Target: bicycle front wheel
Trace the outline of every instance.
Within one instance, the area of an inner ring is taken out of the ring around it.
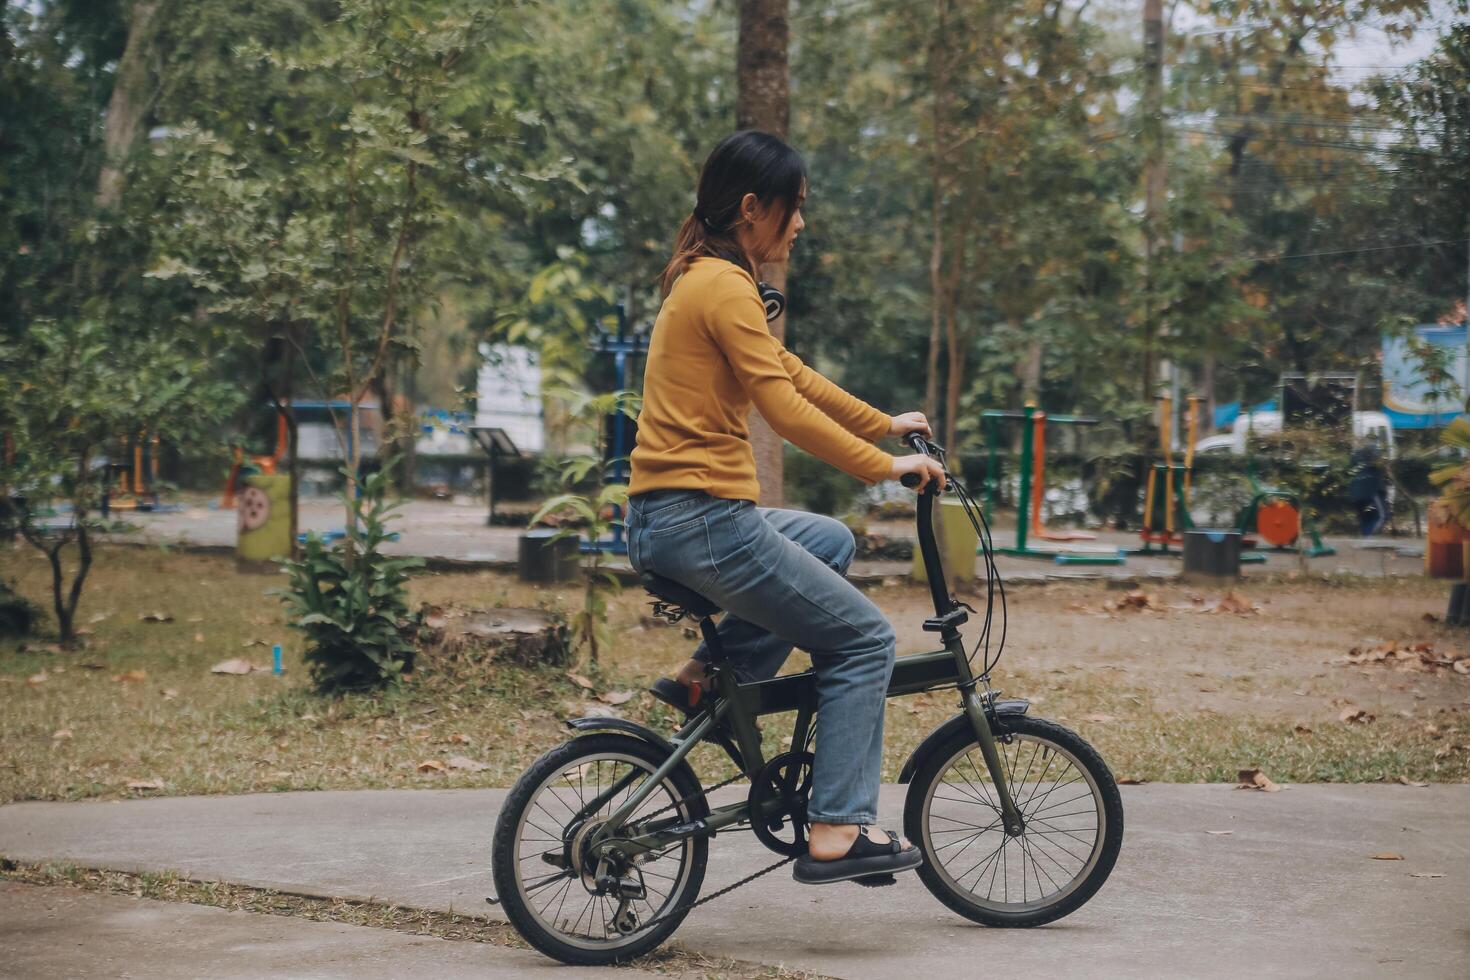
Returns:
[[[1109,876],[1121,847],[1123,820],[1121,799],[1114,778],[1097,752],[1075,733],[1056,723],[1024,716],[1001,716],[995,737],[1008,786],[1025,824],[1022,834],[1011,836],[1004,830],[997,791],[974,734],[965,728],[922,760],[906,795],[905,834],[923,849],[925,860],[918,873],[932,894],[958,914],[990,926],[1027,927],[1054,921],[1076,910],[1093,896]]]

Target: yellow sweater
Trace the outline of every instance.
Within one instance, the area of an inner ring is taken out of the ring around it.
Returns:
[[[752,403],[780,436],[836,467],[871,484],[889,477],[894,458],[872,444],[889,432],[890,417],[839,388],[792,355],[769,332],[755,280],[741,267],[719,258],[695,258],[664,301],[654,325],[646,365],[643,404],[638,420],[637,445],[631,454],[631,494],[660,489],[700,489],[720,498],[757,500],[760,493],[746,419]]]

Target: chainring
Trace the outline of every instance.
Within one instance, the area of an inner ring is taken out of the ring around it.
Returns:
[[[796,857],[808,852],[808,838],[807,805],[811,788],[814,757],[810,751],[782,753],[769,760],[751,783],[748,801],[748,816],[755,836],[773,852],[789,857]],[[765,808],[773,801],[778,801],[775,810],[768,815]]]

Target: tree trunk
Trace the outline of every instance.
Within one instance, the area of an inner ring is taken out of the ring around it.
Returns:
[[[103,159],[99,175],[96,202],[100,210],[115,206],[121,196],[125,164],[136,140],[138,130],[147,112],[149,100],[146,93],[153,42],[156,35],[155,15],[160,5],[159,0],[136,0],[129,13],[128,40],[116,70],[115,80],[105,116]]]
[[[1031,336],[1026,339],[1026,357],[1022,373],[1022,398],[1023,404],[1033,403],[1039,405],[1040,389],[1042,377],[1043,347],[1039,337]],[[1013,327],[1019,334],[1022,328],[1021,323],[1013,323]]]
[[[788,55],[789,39],[788,0],[741,0],[739,12],[739,32],[737,44],[737,128],[761,130],[785,139],[788,134],[790,109]],[[752,408],[748,421],[760,490],[760,505],[778,507],[784,502],[783,441],[759,414]],[[757,272],[761,279],[785,291],[787,284],[786,267],[782,265],[761,265]],[[785,316],[770,323],[771,334],[784,344]]]

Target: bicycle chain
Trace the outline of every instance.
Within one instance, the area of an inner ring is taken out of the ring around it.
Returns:
[[[795,860],[797,856],[788,856],[775,863],[731,884],[696,901],[689,906],[685,914],[733,891]],[[745,774],[737,773],[736,775],[711,787],[705,788],[678,800],[666,807],[649,815],[642,819],[647,820],[655,818],[697,797],[703,797],[742,779]]]

